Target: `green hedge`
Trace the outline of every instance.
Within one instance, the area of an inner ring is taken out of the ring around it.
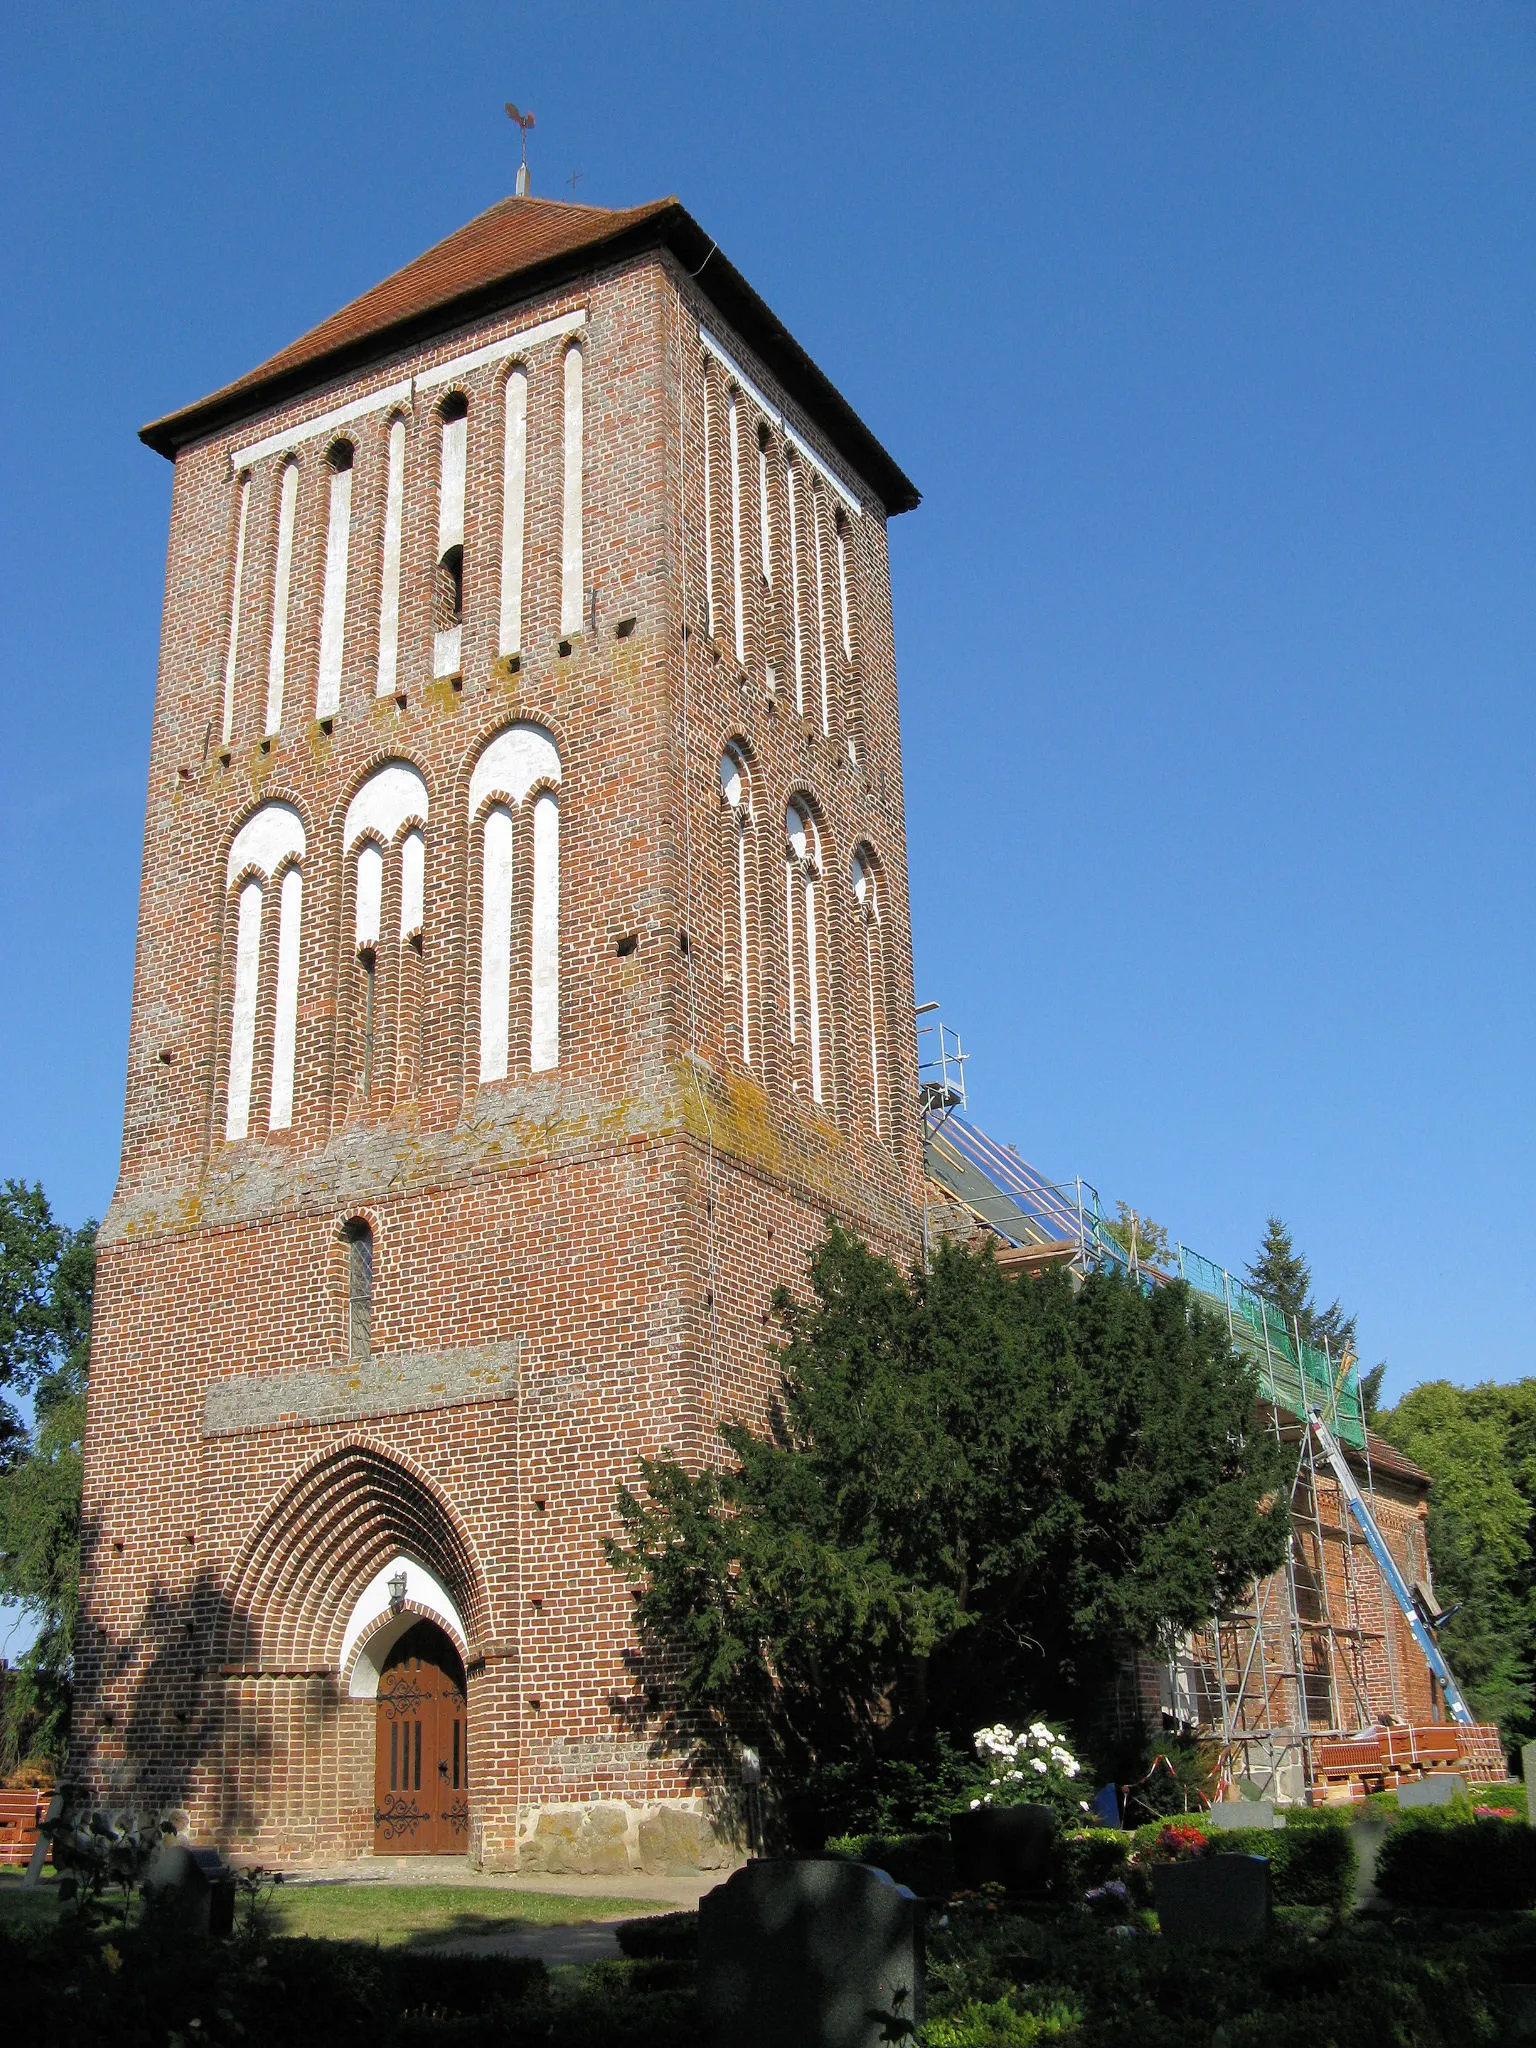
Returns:
[[[278,1937],[256,1954],[243,1941],[211,1941],[149,1918],[139,1926],[91,1928],[63,1915],[58,1925],[15,1934],[0,1927],[0,2008],[7,2043],[83,2041],[112,2048],[171,2040],[233,2042],[325,2041],[332,2048],[413,2048],[519,2037],[525,2021],[541,2024],[550,2007],[544,1964],[530,1958],[442,1956],[359,1943]]]
[[[1258,1854],[1269,1858],[1276,1903],[1347,1910],[1353,1903],[1357,1858],[1349,1830],[1338,1817],[1308,1814],[1305,1820],[1295,1816],[1285,1829],[1205,1830],[1216,1852]],[[953,1859],[948,1837],[935,1832],[900,1836],[846,1836],[827,1843],[825,1852],[876,1865],[920,1896],[947,1898],[954,1889]],[[1169,1823],[1161,1820],[1130,1833],[1104,1829],[1076,1831],[1059,1839],[1054,1892],[1065,1899],[1079,1900],[1088,1890],[1125,1877],[1132,1849],[1145,1853]],[[659,1953],[672,1951],[627,1949],[626,1954]]]
[[[1345,1815],[1336,1816],[1324,1810],[1297,1809],[1288,1813],[1287,1824],[1283,1829],[1230,1829],[1202,1828],[1215,1853],[1259,1854],[1270,1861],[1274,1897],[1277,1904],[1319,1906],[1342,1912],[1353,1905],[1358,1860]],[[1169,1821],[1138,1827],[1133,1838],[1138,1852],[1150,1850]],[[1201,1827],[1201,1816],[1181,1817],[1181,1823]]]
[[[1445,1907],[1527,1909],[1536,1906],[1536,1830],[1520,1821],[1476,1819],[1430,1810],[1406,1814],[1389,1829],[1378,1855],[1375,1883],[1382,1895],[1402,1905]]]
[[[634,1959],[688,1960],[697,1957],[699,1914],[695,1911],[680,1911],[621,1922],[613,1929],[623,1956]]]
[[[1328,1907],[1342,1913],[1353,1906],[1358,1859],[1348,1828],[1336,1826],[1295,1826],[1281,1830],[1261,1829],[1221,1830],[1214,1838],[1216,1848],[1230,1852],[1266,1856],[1270,1862],[1274,1898],[1278,1904]]]
[[[954,1890],[954,1862],[948,1833],[926,1832],[900,1835],[850,1835],[827,1841],[825,1852],[831,1856],[844,1857],[885,1870],[897,1884],[905,1885],[921,1898],[945,1898]]]
[[[1125,1878],[1134,1838],[1118,1829],[1078,1830],[1060,1838],[1057,1847],[1057,1864],[1054,1889],[1059,1896],[1072,1901],[1080,1900],[1088,1890]]]

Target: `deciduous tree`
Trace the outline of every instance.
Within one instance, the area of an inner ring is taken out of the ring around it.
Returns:
[[[1378,1430],[1431,1474],[1428,1537],[1437,1598],[1442,1609],[1455,1609],[1438,1633],[1448,1658],[1478,1717],[1496,1721],[1511,1745],[1536,1735],[1536,1595],[1533,1591],[1533,1519],[1536,1515],[1536,1379],[1461,1388],[1445,1381],[1423,1383],[1377,1417]]]
[[[95,1261],[95,1224],[72,1231],[56,1222],[41,1187],[13,1180],[0,1185],[0,1592],[23,1605],[39,1623],[39,1633],[11,1679],[0,1729],[0,1761],[9,1764],[34,1751],[60,1763],[67,1737],[70,1670],[79,1581],[81,1462]],[[13,1396],[30,1394],[34,1419],[28,1429]]]

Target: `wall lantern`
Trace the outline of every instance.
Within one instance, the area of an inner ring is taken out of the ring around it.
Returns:
[[[407,1584],[407,1573],[402,1569],[391,1577],[389,1581],[390,1605],[392,1612],[398,1615],[404,1607],[406,1598]]]

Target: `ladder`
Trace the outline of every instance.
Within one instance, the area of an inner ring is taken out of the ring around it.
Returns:
[[[1415,1602],[1413,1595],[1369,1508],[1335,1436],[1323,1420],[1319,1409],[1310,1411],[1309,1425],[1314,1441],[1327,1460],[1351,1514],[1359,1526],[1383,1576],[1431,1670],[1438,1681],[1453,1719],[1461,1725],[1474,1725],[1474,1718],[1432,1633]]]

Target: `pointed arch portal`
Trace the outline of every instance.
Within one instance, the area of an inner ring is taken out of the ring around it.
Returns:
[[[334,1672],[335,1694],[374,1712],[374,1847],[381,1853],[464,1853],[469,1831],[469,1725],[466,1674],[487,1634],[486,1585],[470,1542],[453,1510],[424,1471],[373,1442],[342,1444],[293,1476],[261,1518],[228,1584],[215,1651],[224,1670],[252,1674],[299,1669]]]

